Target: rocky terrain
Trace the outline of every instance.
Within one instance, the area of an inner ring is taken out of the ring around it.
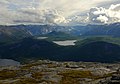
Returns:
[[[29,63],[23,64],[16,66],[1,66],[0,69],[0,84],[120,84],[120,72],[119,67],[120,69],[120,63],[112,63],[110,64],[106,63],[88,62],[60,62],[44,60],[39,60],[37,61],[30,61]]]

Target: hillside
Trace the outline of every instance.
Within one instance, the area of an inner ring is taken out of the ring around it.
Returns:
[[[120,53],[120,47],[117,42],[115,44],[116,38],[112,38],[113,43],[109,40],[101,39],[101,40],[96,37],[97,38],[94,38],[95,41],[90,41],[90,39],[82,40],[74,46],[60,46],[50,41],[45,40],[41,40],[29,38],[24,39],[19,42],[7,45],[1,46],[0,49],[0,54],[1,58],[9,58],[16,60],[23,61],[26,59],[46,59],[62,61],[88,61],[105,62],[113,62],[120,61],[120,57],[119,59]],[[92,40],[92,37],[91,39]],[[8,56],[9,54],[9,57]]]
[[[53,31],[47,34],[35,36],[36,37],[47,37],[47,40],[53,41],[57,41],[64,40],[62,41],[67,40],[74,40],[80,38],[78,37],[65,32],[57,31]]]
[[[0,47],[0,56],[2,56],[2,58],[9,58],[17,60],[21,60],[20,61],[24,59],[25,58],[36,59],[41,58],[39,59],[45,58],[43,59],[53,58],[55,53],[56,54],[57,54],[59,50],[60,45],[59,47],[58,45],[51,42],[50,42],[43,40],[38,40],[30,38],[26,38],[16,43],[11,44],[7,45],[4,45]]]
[[[31,34],[27,31],[24,29],[20,29],[12,27],[6,26],[0,26],[0,43],[4,43],[13,42],[24,38],[31,37]]]

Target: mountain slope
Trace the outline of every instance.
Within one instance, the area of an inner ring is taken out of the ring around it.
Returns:
[[[42,35],[50,33],[54,31],[59,32],[64,32],[72,35],[85,36],[107,36],[120,37],[120,32],[119,34],[120,30],[120,23],[115,23],[111,24],[99,25],[94,25],[88,24],[90,25],[80,26],[81,25],[77,26],[63,26],[55,25],[57,26],[47,25],[21,25],[7,26],[3,26],[6,27],[18,29],[22,29],[25,30],[30,33],[30,34],[34,36],[38,35]]]
[[[120,46],[119,46],[115,44],[110,43],[103,41],[95,41],[97,42],[93,42],[85,44],[84,45],[80,47],[78,46],[72,50],[73,51],[69,53],[69,56],[75,55],[74,56],[73,60],[74,59],[78,61],[80,60],[83,61],[92,61],[107,62],[111,62],[120,61],[120,51],[119,53],[120,49]]]
[[[37,36],[39,37],[40,36],[47,37],[47,40],[55,41],[58,40],[58,41],[65,40],[74,40],[78,38],[78,37],[65,32],[57,31],[53,31],[47,34]]]
[[[112,24],[98,25],[90,25],[82,26],[78,26],[72,27],[75,29],[71,32],[74,34],[76,34],[82,36],[107,36],[120,37],[120,32],[119,34],[120,30],[120,23],[114,23]]]
[[[21,41],[20,42],[7,45],[1,46],[0,49],[0,56],[2,56],[2,58],[9,58],[17,60],[22,60],[20,59],[29,58],[27,59],[32,58],[37,58],[35,59],[40,58],[42,59],[43,57],[44,59],[53,58],[54,55],[57,54],[60,48],[60,46],[58,46],[58,45],[51,42],[50,42],[43,40],[38,40],[30,38],[26,38]]]
[[[120,61],[120,46],[118,44],[112,43],[102,40],[101,41],[97,40],[94,42],[91,41],[90,43],[88,40],[88,42],[80,44],[78,44],[75,46],[60,46],[49,41],[44,40],[40,40],[28,38],[17,43],[6,45],[0,47],[0,54],[1,58],[10,58],[12,59],[21,61],[25,59],[47,59],[61,61],[88,61],[105,62],[111,62]]]
[[[29,32],[24,29],[18,29],[13,27],[5,26],[0,26],[0,43],[7,43],[12,41],[16,41],[20,39],[27,38],[25,37],[30,37],[31,35]]]

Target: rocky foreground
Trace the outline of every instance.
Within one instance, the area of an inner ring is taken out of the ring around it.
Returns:
[[[110,64],[102,63],[84,62],[59,62],[44,60],[40,60],[38,61],[33,61],[27,64],[22,65],[18,66],[5,66],[0,67],[0,84],[120,84],[120,72],[119,67],[120,69],[120,63],[116,63]]]

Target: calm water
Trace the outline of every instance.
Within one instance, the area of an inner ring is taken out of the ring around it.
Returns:
[[[63,41],[52,41],[55,43],[62,46],[66,46],[75,45],[75,42],[78,40],[67,40]]]
[[[15,61],[11,59],[0,59],[0,66],[19,66],[20,64],[20,62]]]

